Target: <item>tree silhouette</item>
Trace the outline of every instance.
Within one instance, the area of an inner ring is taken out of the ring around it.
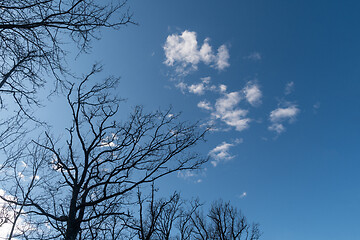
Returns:
[[[154,187],[152,187],[151,195],[146,198],[142,198],[140,192],[138,192],[138,216],[133,218],[125,224],[140,240],[168,240],[172,239],[183,240],[188,240],[192,239],[199,240],[258,240],[261,235],[258,224],[249,224],[245,216],[236,208],[228,202],[224,202],[220,200],[214,202],[206,214],[200,209],[204,206],[197,199],[190,201],[186,201],[181,198],[180,194],[176,192],[168,198],[164,198],[156,199]]]
[[[118,29],[119,27],[133,22],[132,17],[126,6],[126,1],[116,0],[99,1],[95,0],[14,0],[8,1],[0,0],[0,117],[0,150],[21,138],[28,130],[22,127],[30,120],[40,121],[33,116],[34,106],[42,105],[36,92],[45,85],[47,79],[53,80],[56,90],[66,82],[64,76],[70,72],[65,63],[66,52],[65,47],[67,43],[71,42],[77,45],[80,52],[86,52],[91,46],[91,41],[98,38],[100,30],[104,28]]]
[[[67,71],[64,61],[66,39],[70,39],[78,46],[80,51],[85,51],[89,49],[91,40],[98,37],[97,32],[103,28],[117,28],[132,22],[131,15],[125,8],[125,1],[68,0],[14,0],[10,1],[0,1],[0,102],[3,107],[3,100],[11,96],[24,114],[28,114],[27,104],[39,104],[38,100],[35,94],[38,88],[44,86],[46,78],[52,77],[56,79],[55,84],[64,82],[61,74]]]
[[[126,206],[130,195],[141,185],[153,182],[160,178],[177,171],[198,169],[207,159],[186,151],[204,137],[206,131],[200,131],[197,125],[191,125],[178,121],[178,115],[170,115],[170,110],[147,113],[139,106],[135,108],[128,121],[121,123],[116,120],[120,102],[116,97],[112,97],[109,91],[115,87],[117,79],[109,77],[104,82],[88,86],[91,79],[100,69],[95,66],[92,70],[77,87],[73,84],[69,87],[67,98],[72,118],[72,125],[67,128],[68,136],[66,141],[54,137],[49,133],[45,133],[42,139],[35,140],[20,151],[14,153],[13,157],[14,161],[6,166],[3,170],[3,188],[12,197],[0,196],[1,199],[11,205],[26,223],[26,229],[22,230],[21,236],[41,238],[87,239],[94,234],[95,229],[110,232],[109,220],[118,221],[129,216]]]

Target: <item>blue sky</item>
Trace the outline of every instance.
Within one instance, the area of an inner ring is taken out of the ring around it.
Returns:
[[[242,209],[249,220],[259,222],[264,233],[262,239],[272,240],[323,239],[360,239],[359,225],[360,203],[359,175],[360,97],[360,33],[358,25],[360,4],[355,1],[269,1],[263,0],[203,1],[134,0],[128,3],[139,26],[131,25],[116,31],[103,31],[101,40],[94,42],[91,54],[78,57],[72,65],[77,72],[85,72],[95,60],[102,63],[106,74],[121,76],[118,94],[127,99],[127,105],[143,104],[148,111],[173,106],[174,112],[182,111],[183,121],[199,121],[203,124],[213,124],[215,130],[207,135],[207,142],[197,146],[196,151],[212,157],[202,172],[174,175],[159,183],[164,195],[179,189],[186,198],[197,197],[208,202],[221,198]]]

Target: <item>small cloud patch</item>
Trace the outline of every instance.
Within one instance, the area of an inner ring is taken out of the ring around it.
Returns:
[[[245,88],[244,87],[243,92],[247,101],[253,106],[257,106],[261,104],[262,92],[261,92],[259,87],[257,84],[253,84],[249,82]]]
[[[209,44],[210,40],[209,38],[206,38],[202,44],[198,44],[196,32],[186,30],[179,34],[173,34],[168,36],[165,43],[163,47],[165,53],[166,59],[164,62],[165,65],[170,66],[174,66],[177,73],[181,75],[186,75],[192,71],[197,70],[199,62],[219,70],[223,70],[230,66],[229,61],[230,56],[228,49],[225,45],[221,45],[218,49],[216,55],[214,52],[211,45]]]
[[[215,167],[221,162],[226,162],[236,157],[229,152],[230,148],[235,146],[238,144],[242,143],[244,141],[241,139],[237,139],[232,143],[222,142],[221,144],[217,146],[209,152],[209,154],[213,159],[211,162],[211,164]]]
[[[258,52],[252,52],[252,53],[245,57],[244,58],[244,59],[248,59],[254,61],[260,61],[262,58],[261,54]]]
[[[295,85],[293,81],[289,82],[288,82],[285,87],[285,95],[287,95],[291,94],[294,90]]]
[[[244,192],[238,196],[241,200],[242,199],[246,197],[247,196],[247,192]]]
[[[285,128],[283,124],[284,122],[288,122],[292,123],[293,122],[300,111],[295,105],[290,105],[290,106],[283,108],[278,108],[272,111],[271,110],[270,117],[271,125],[267,128],[271,131],[275,131],[279,134],[285,131]]]

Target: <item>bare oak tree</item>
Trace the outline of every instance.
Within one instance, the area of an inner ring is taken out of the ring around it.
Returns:
[[[117,82],[116,78],[108,78],[102,83],[89,86],[90,78],[100,70],[95,66],[90,74],[86,75],[81,83],[70,87],[67,96],[73,124],[67,128],[68,136],[67,140],[58,139],[46,132],[42,139],[35,140],[19,153],[14,162],[3,169],[3,175],[7,178],[2,187],[12,197],[0,196],[1,199],[17,209],[26,228],[20,235],[24,238],[47,239],[110,239],[119,233],[124,224],[120,222],[129,217],[128,200],[139,186],[150,183],[173,172],[199,168],[207,159],[187,151],[203,138],[205,131],[200,131],[197,125],[191,125],[178,121],[179,115],[170,114],[170,110],[145,113],[141,106],[135,108],[128,121],[123,122],[117,121],[120,101],[111,95],[110,90],[114,88]]]

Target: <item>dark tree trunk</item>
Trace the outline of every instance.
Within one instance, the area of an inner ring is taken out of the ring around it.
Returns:
[[[70,221],[68,221],[68,224],[67,229],[65,235],[65,240],[76,240],[76,238],[78,234],[80,229],[80,225],[78,221],[74,220]]]

